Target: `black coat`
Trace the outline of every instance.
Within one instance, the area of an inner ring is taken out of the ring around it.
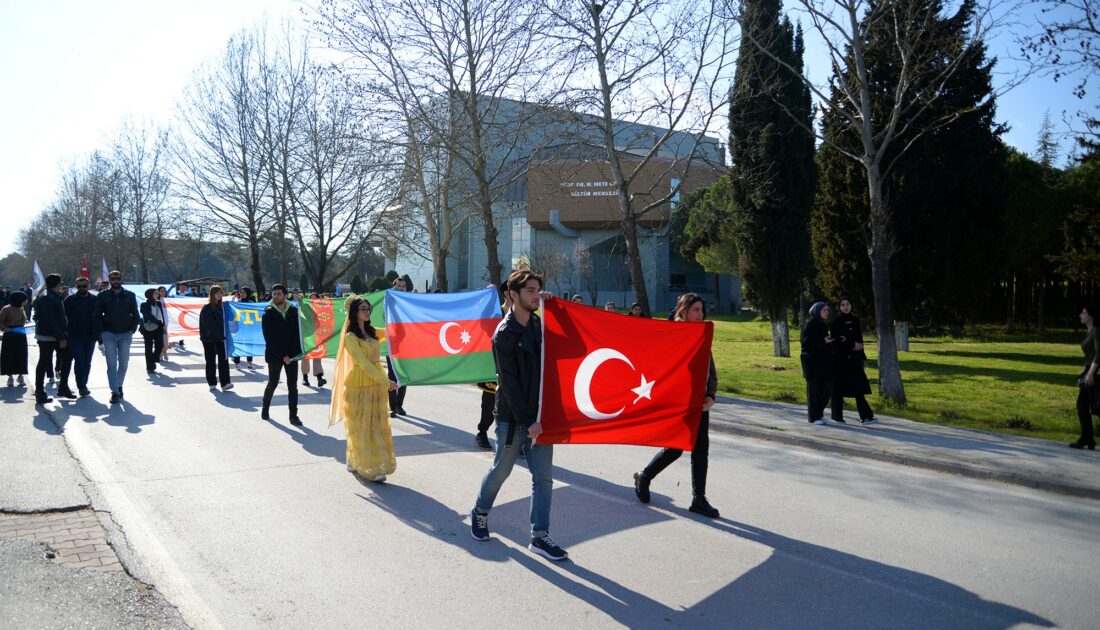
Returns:
[[[68,341],[67,322],[62,297],[53,291],[48,291],[36,299],[34,305],[34,319],[36,323],[36,335],[48,336],[58,341]]]
[[[294,358],[302,354],[298,318],[298,308],[288,301],[285,317],[272,305],[265,308],[262,318],[262,330],[266,345],[265,354],[265,360],[270,364],[274,363],[282,364],[284,357]]]
[[[77,336],[92,337],[94,333],[94,316],[97,297],[89,292],[82,297],[78,292],[65,297],[64,304],[68,325],[67,331],[70,336]]]
[[[154,301],[145,301],[140,306],[140,311],[142,322],[141,332],[144,334],[163,334],[165,327],[165,323],[163,320],[163,313],[158,302]],[[146,323],[158,325],[156,329],[147,330],[145,326]]]
[[[804,377],[808,379],[834,379],[834,361],[832,344],[827,344],[825,340],[829,333],[826,323],[818,317],[813,317],[807,321],[802,330],[800,340],[802,348],[801,359]]]
[[[537,421],[541,378],[541,355],[542,337],[540,319],[533,313],[527,326],[521,325],[510,311],[496,329],[492,341],[493,355],[498,376],[498,385],[495,406],[495,417],[498,422],[519,423],[528,428]]]
[[[834,319],[831,328],[831,333],[835,340],[833,344],[835,355],[835,393],[842,396],[852,396],[872,393],[863,367],[866,357],[865,351],[853,349],[856,343],[863,343],[860,321],[856,316],[849,314],[841,314]]]
[[[215,306],[211,304],[205,304],[200,311],[200,340],[203,342],[214,342],[225,341],[226,337],[225,330],[225,321],[224,304],[220,306]]]
[[[100,292],[97,296],[94,324],[95,328],[94,335],[98,337],[105,331],[117,334],[133,333],[138,328],[142,318],[138,308],[135,294],[123,288],[117,295],[112,289]]]

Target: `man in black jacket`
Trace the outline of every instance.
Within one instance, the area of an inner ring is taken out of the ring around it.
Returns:
[[[390,416],[394,417],[407,415],[403,405],[407,389],[407,386],[399,386],[397,390],[393,390],[389,391]],[[402,277],[398,277],[393,282],[393,290],[398,291],[405,292],[410,290],[410,288]],[[394,370],[391,357],[387,357],[387,367],[389,380],[399,382]]]
[[[271,290],[272,303],[264,311],[262,318],[262,330],[266,345],[265,360],[268,364],[269,378],[263,397],[262,416],[263,420],[270,420],[269,412],[270,404],[282,372],[286,372],[288,392],[289,423],[298,427],[302,424],[297,415],[297,403],[298,399],[297,384],[298,369],[297,358],[301,353],[301,346],[298,322],[298,309],[287,300],[286,288],[280,284],[275,284]]]
[[[90,291],[90,281],[86,278],[78,277],[75,282],[77,292],[65,298],[64,308],[68,325],[68,348],[64,355],[64,362],[60,377],[59,394],[62,389],[69,391],[68,378],[70,370],[75,371],[75,380],[79,394],[82,398],[90,394],[87,385],[95,343],[94,330],[94,318],[96,298]]]
[[[515,271],[508,277],[507,288],[513,307],[499,325],[492,339],[493,354],[498,374],[498,384],[495,409],[497,442],[493,464],[484,478],[471,515],[471,534],[476,540],[489,540],[487,519],[500,488],[509,475],[519,455],[521,448],[525,451],[527,464],[532,476],[531,535],[529,550],[555,561],[567,560],[569,554],[554,542],[548,533],[551,501],[553,446],[535,443],[542,430],[538,417],[541,381],[541,354],[542,338],[539,318],[536,314],[543,284],[541,277],[529,271]]]
[[[94,314],[94,335],[98,338],[106,358],[108,380],[111,393],[110,404],[117,404],[124,396],[122,387],[126,375],[133,336],[141,321],[136,298],[133,292],[122,288],[122,272],[115,270],[108,273],[109,289],[98,294]]]
[[[46,393],[44,387],[45,374],[53,363],[55,350],[67,348],[67,323],[61,294],[63,290],[60,274],[49,274],[45,279],[46,292],[35,300],[34,311],[34,319],[36,323],[35,337],[39,347],[39,358],[35,370],[35,394],[36,404],[44,404],[53,401]],[[58,387],[58,397],[75,398],[69,390]]]

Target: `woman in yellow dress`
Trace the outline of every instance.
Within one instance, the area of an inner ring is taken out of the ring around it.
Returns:
[[[371,304],[358,296],[351,296],[346,303],[347,323],[336,358],[336,370],[330,406],[330,427],[341,421],[345,421],[347,433],[347,469],[362,478],[381,483],[396,469],[388,405],[388,392],[397,389],[397,383],[388,379],[387,371],[381,366],[377,331],[370,324]]]

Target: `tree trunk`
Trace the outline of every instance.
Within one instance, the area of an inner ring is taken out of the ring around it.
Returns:
[[[440,251],[438,252],[433,252],[434,260],[434,273],[437,288],[445,293],[449,291],[446,264],[447,251]]]
[[[1016,288],[1017,278],[1014,272],[1009,279],[1008,296],[1009,303],[1008,308],[1008,313],[1006,329],[1006,334],[1013,334],[1015,330],[1016,300]]]
[[[876,164],[867,168],[869,185],[871,242],[869,253],[871,264],[873,297],[875,305],[875,318],[878,352],[879,387],[880,395],[898,404],[905,404],[906,398],[900,368],[893,323],[891,282],[890,275],[890,258],[892,254],[892,242],[889,235],[888,216],[882,196],[882,181]]]
[[[250,233],[249,243],[250,259],[250,267],[253,279],[255,285],[254,290],[258,296],[266,292],[263,280],[260,252],[259,239],[254,229]]]
[[[773,344],[773,352],[775,357],[790,357],[790,347],[789,328],[786,310],[774,312],[771,318],[771,324]]]
[[[1044,335],[1046,330],[1045,321],[1045,307],[1047,286],[1048,282],[1044,273],[1040,277],[1040,282],[1037,309],[1037,332],[1040,337]]]
[[[717,272],[713,274],[714,280],[715,308],[716,312],[721,313],[722,311],[722,307],[720,287],[720,276]]]
[[[898,351],[905,352],[910,351],[909,343],[910,323],[907,321],[894,321],[894,327],[897,347]]]
[[[630,278],[635,297],[635,301],[641,306],[643,314],[647,317],[651,315],[651,307],[645,282],[637,236],[637,223],[624,186],[620,186],[619,195],[620,208],[623,216],[623,229],[627,250],[628,266],[630,273]]]

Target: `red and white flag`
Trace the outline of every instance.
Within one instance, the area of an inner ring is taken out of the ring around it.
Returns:
[[[89,268],[87,263],[86,256],[82,257],[81,272],[81,276],[86,279],[90,278]]]
[[[540,415],[543,431],[537,442],[549,444],[624,444],[665,447],[692,450],[702,414],[714,326],[710,323],[673,322],[630,317],[575,304],[559,298],[543,302],[543,364]]]

